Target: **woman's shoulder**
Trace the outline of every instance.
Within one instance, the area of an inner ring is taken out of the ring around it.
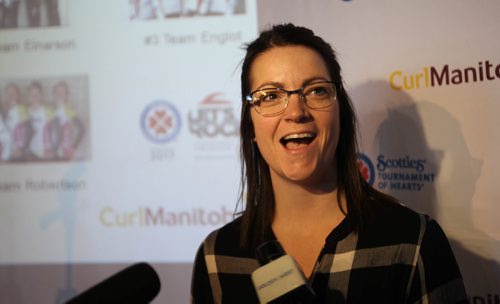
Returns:
[[[202,245],[203,245],[205,253],[213,254],[215,253],[219,255],[248,257],[253,256],[253,254],[241,246],[241,217],[239,217],[217,229],[208,234],[208,235],[204,240]]]
[[[365,219],[363,227],[363,234],[368,238],[387,242],[387,245],[391,244],[406,243],[416,243],[425,231],[429,223],[435,221],[427,215],[423,214],[411,209],[395,199],[389,198],[383,196],[377,198],[371,197],[366,204],[365,212]]]
[[[385,220],[389,220],[390,223],[391,220],[400,221],[413,221],[417,220],[424,215],[406,206],[404,202],[394,197],[384,193],[378,191],[374,191],[366,200],[364,206],[365,212],[369,218],[377,218],[384,217]]]
[[[227,223],[221,227],[216,229],[209,233],[207,237],[205,238],[205,242],[209,240],[214,240],[222,238],[226,241],[234,240],[238,238],[240,233],[241,227],[241,217],[238,217]]]

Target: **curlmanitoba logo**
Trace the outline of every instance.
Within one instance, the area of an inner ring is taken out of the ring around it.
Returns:
[[[401,156],[390,156],[383,154],[378,154],[375,167],[373,161],[366,154],[358,154],[358,163],[359,169],[362,175],[371,185],[380,190],[385,191],[422,191],[426,185],[435,181],[436,174],[427,163],[426,159],[407,155]]]
[[[141,115],[141,126],[144,136],[152,142],[160,144],[166,143],[176,138],[180,130],[181,124],[181,119],[178,111],[171,103],[161,100],[157,100],[146,106]]]
[[[399,69],[392,72],[389,76],[389,83],[392,89],[397,91],[402,90],[410,90],[434,87],[457,85],[462,85],[470,83],[492,81],[500,80],[500,64],[484,60],[473,64],[469,64],[465,67],[461,66],[454,66],[447,64],[439,66],[427,66],[422,68],[417,71],[407,72]]]

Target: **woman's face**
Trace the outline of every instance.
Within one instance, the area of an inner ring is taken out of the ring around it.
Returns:
[[[58,84],[54,87],[53,91],[54,99],[57,104],[64,104],[67,100],[68,94],[66,86],[62,84]]]
[[[43,94],[40,88],[36,86],[32,86],[28,88],[28,104],[33,107],[36,107],[40,106],[43,102]]]
[[[331,106],[320,109],[309,109],[299,98],[297,94],[289,95],[288,107],[281,114],[265,118],[252,107],[250,111],[255,133],[255,140],[262,155],[269,166],[273,181],[278,178],[293,182],[308,187],[316,188],[326,186],[331,186],[335,183],[336,173],[334,159],[339,136],[339,108],[336,100]],[[267,88],[278,87],[288,90],[295,90],[313,82],[331,80],[325,62],[317,52],[304,46],[284,46],[271,48],[257,57],[251,66],[250,75],[250,85],[251,91]],[[307,137],[300,140],[286,140],[294,137]]]
[[[13,107],[18,103],[20,98],[19,93],[19,88],[14,85],[8,85],[6,88],[4,96],[6,105],[9,108]]]

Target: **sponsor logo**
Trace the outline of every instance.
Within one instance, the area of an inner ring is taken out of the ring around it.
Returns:
[[[199,103],[196,109],[189,112],[187,118],[190,133],[196,138],[193,149],[195,159],[202,160],[207,159],[218,160],[225,159],[227,160],[235,158],[238,144],[239,126],[239,121],[235,112],[234,103],[224,98],[223,93],[214,93],[209,95]]]
[[[358,157],[358,163],[362,176],[373,186],[380,190],[416,191],[422,191],[427,183],[434,183],[436,173],[428,168],[426,159],[413,157],[407,155],[403,156],[387,156],[383,154],[378,155],[375,168],[373,163],[369,157],[361,153]]]
[[[478,62],[478,64],[474,66],[462,67],[452,67],[448,64],[441,66],[428,66],[415,73],[408,73],[401,70],[393,71],[389,76],[389,81],[390,85],[393,90],[408,90],[453,85],[459,85],[467,83],[500,80],[500,64],[493,64],[488,60]]]
[[[161,100],[150,103],[143,111],[141,117],[141,127],[145,137],[154,143],[158,143],[162,144],[171,141],[177,137],[181,127],[181,119],[178,111],[171,103]]]
[[[205,98],[200,104],[198,109],[195,111],[190,111],[188,114],[189,131],[196,136],[200,138],[229,137],[236,137],[239,133],[239,124],[234,112],[231,102],[223,99],[221,93],[213,93]]]
[[[107,206],[102,208],[99,213],[99,220],[102,225],[109,228],[142,227],[175,227],[198,226],[208,226],[217,227],[230,222],[233,218],[233,212],[229,211],[225,206],[208,210],[204,208],[193,208],[190,210],[183,210],[179,211],[169,210],[162,207],[139,207],[128,210],[124,210],[114,207]]]
[[[360,171],[362,176],[369,184],[373,186],[375,179],[375,170],[372,161],[364,154],[358,154],[358,167]]]

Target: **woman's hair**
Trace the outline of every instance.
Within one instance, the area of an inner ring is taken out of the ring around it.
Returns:
[[[240,129],[241,137],[242,181],[241,200],[246,202],[242,217],[241,246],[255,246],[263,242],[267,231],[271,226],[275,211],[273,190],[268,165],[262,156],[254,140],[254,128],[250,113],[250,106],[245,97],[251,91],[250,75],[252,64],[257,57],[271,48],[294,45],[305,46],[317,52],[324,60],[330,76],[336,87],[340,121],[340,134],[336,151],[336,165],[331,168],[337,170],[338,203],[341,209],[346,215],[353,229],[358,230],[362,224],[363,203],[367,195],[373,191],[361,176],[358,169],[357,159],[356,128],[356,119],[352,104],[343,86],[343,81],[341,75],[341,69],[334,52],[330,45],[307,28],[296,26],[292,24],[274,25],[271,29],[262,32],[257,39],[246,45],[246,55],[242,64],[241,82],[242,104]],[[343,210],[340,197],[343,193],[347,201],[347,210]]]

